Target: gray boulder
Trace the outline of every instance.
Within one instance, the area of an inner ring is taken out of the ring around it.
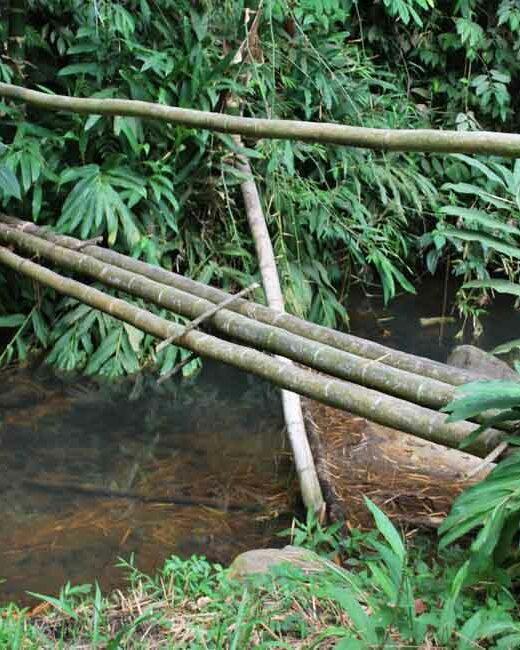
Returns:
[[[471,345],[462,345],[456,347],[450,354],[447,361],[448,364],[455,367],[471,371],[483,379],[494,379],[519,381],[520,377],[508,364],[489,353]]]
[[[274,567],[286,563],[299,568],[306,574],[315,573],[322,571],[326,568],[328,561],[322,559],[311,551],[290,545],[280,549],[269,548],[249,550],[237,556],[229,568],[229,578],[240,580],[249,576],[268,573]]]

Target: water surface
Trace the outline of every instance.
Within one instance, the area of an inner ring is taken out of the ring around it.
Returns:
[[[208,364],[196,382],[187,381],[158,388],[153,377],[143,377],[114,386],[78,379],[57,378],[49,369],[5,371],[0,374],[0,574],[0,600],[22,599],[26,590],[53,594],[64,582],[91,583],[97,578],[105,589],[121,583],[122,573],[114,567],[118,558],[135,554],[136,564],[144,571],[152,571],[173,553],[186,557],[195,553],[226,564],[241,550],[276,542],[275,533],[289,524],[295,491],[290,459],[286,451],[278,394],[265,384],[226,367]]]
[[[267,384],[228,367],[205,362],[203,373],[194,381],[172,382],[165,387],[157,387],[154,378],[143,376],[115,385],[76,378],[57,377],[49,369],[0,371],[0,579],[0,600],[25,599],[26,590],[54,594],[64,582],[91,583],[97,579],[105,589],[121,584],[124,575],[115,566],[118,558],[134,554],[137,567],[149,573],[173,553],[186,557],[194,553],[225,563],[247,548],[285,543],[275,534],[288,525],[297,503],[295,481],[284,435],[278,392]],[[403,295],[385,309],[380,299],[353,292],[349,301],[352,333],[410,352],[443,361],[455,344],[473,341],[467,328],[465,336],[457,340],[463,321],[422,326],[420,319],[452,314],[444,307],[444,286],[436,279],[421,284],[417,296]],[[476,343],[486,350],[520,335],[520,315],[509,298],[499,297],[484,322],[484,333]],[[445,303],[449,306],[454,294],[451,290]]]

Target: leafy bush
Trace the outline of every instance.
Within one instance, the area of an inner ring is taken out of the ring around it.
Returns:
[[[182,2],[135,0],[119,3],[40,2],[33,0],[26,15],[25,58],[25,85],[39,85],[67,95],[129,98],[207,110],[224,110],[229,96],[239,100],[245,115],[344,122],[374,126],[419,126],[428,123],[406,96],[405,85],[372,60],[359,44],[351,41],[355,10],[342,2],[310,2],[294,7],[285,0],[271,0],[263,8],[257,57],[237,65],[232,59],[244,37],[244,3]],[[105,234],[107,243],[126,253],[225,287],[248,285],[258,270],[238,188],[243,178],[231,160],[237,148],[229,137],[135,118],[53,114],[4,104],[7,119],[0,135],[5,144],[0,161],[9,175],[13,197],[14,173],[21,181],[21,202],[4,194],[5,210],[79,237]],[[407,277],[415,252],[416,218],[435,206],[437,192],[414,156],[366,152],[298,143],[246,143],[242,152],[250,157],[261,192],[290,311],[332,326],[346,321],[345,300],[351,279],[381,283],[387,301],[400,289],[414,290]],[[74,302],[58,300],[48,291],[42,299],[39,345],[50,348],[50,360],[62,367],[84,368],[110,331],[123,331],[115,323],[89,315],[90,329],[72,332]],[[97,368],[112,375],[150,360],[165,369],[165,359],[156,359],[152,347],[144,345],[121,361]],[[388,11],[405,21],[427,7],[426,1],[386,3]],[[31,308],[35,299],[32,284],[27,283],[28,302],[17,303],[16,313]],[[27,341],[33,325],[29,323],[18,340]],[[47,304],[53,304],[52,329]]]
[[[501,124],[514,130],[520,21],[515,2],[467,0],[450,9],[427,0],[387,0],[380,2],[270,0],[264,3],[255,48],[237,64],[233,58],[245,37],[245,2],[212,2],[128,0],[122,3],[31,0],[25,15],[25,83],[69,95],[136,99],[220,112],[238,104],[244,115],[337,122],[374,127],[409,128],[436,125],[467,129]],[[294,142],[246,142],[240,152],[250,157],[270,227],[289,311],[333,327],[347,322],[348,289],[352,281],[381,286],[387,302],[400,290],[413,291],[410,271],[419,264],[418,235],[431,271],[449,254],[454,273],[466,281],[482,281],[498,270],[513,281],[518,269],[511,252],[516,236],[515,167],[502,162],[372,152]],[[258,272],[239,188],[244,178],[232,163],[237,147],[230,137],[142,119],[47,113],[3,103],[5,117],[0,133],[0,185],[3,207],[10,212],[80,237],[105,234],[107,243],[123,252],[228,288],[249,285]],[[74,349],[65,317],[72,304],[46,291],[43,298],[26,282],[23,301],[14,304],[6,291],[2,292],[5,315],[28,313],[38,299],[39,335],[29,321],[8,355],[24,356],[28,343],[51,348],[51,359],[62,366],[84,368],[102,340],[99,320],[93,319],[87,356]],[[486,295],[464,289],[457,304],[477,324]],[[165,369],[150,345],[135,352],[138,365],[153,362]],[[7,82],[20,76],[20,66],[1,63],[0,73]],[[125,364],[115,363],[106,366],[108,374],[122,372]],[[466,239],[452,228],[463,223]],[[499,233],[507,247],[494,246]],[[7,21],[2,27],[7,41]]]
[[[434,273],[440,260],[445,256],[451,256],[452,273],[463,281],[456,302],[463,315],[474,317],[478,329],[478,316],[484,312],[483,307],[489,303],[490,290],[505,291],[514,287],[520,277],[520,227],[520,205],[518,201],[518,193],[520,186],[520,165],[518,161],[512,162],[484,161],[463,155],[450,157],[455,161],[450,173],[454,181],[445,184],[443,188],[448,194],[448,203],[439,209],[439,217],[436,227],[422,237],[421,241],[429,270]]]
[[[481,482],[464,491],[454,503],[451,513],[441,526],[442,546],[452,543],[472,531],[479,531],[471,547],[471,557],[460,570],[465,581],[472,581],[481,573],[496,572],[497,568],[506,565],[510,574],[516,577],[519,572],[518,546],[520,527],[520,454],[516,452],[499,463],[496,468]],[[479,415],[485,418],[484,423],[463,442],[467,445],[490,426],[502,422],[517,423],[520,418],[520,383],[509,381],[482,381],[466,385],[457,390],[457,398],[444,409],[450,413],[448,420],[453,421],[471,418]],[[520,440],[516,434],[505,438],[514,445],[518,445]],[[496,411],[494,415],[485,416],[492,411]]]

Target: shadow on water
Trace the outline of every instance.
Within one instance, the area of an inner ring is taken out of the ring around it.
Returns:
[[[382,299],[378,297],[368,298],[357,289],[351,293],[349,301],[350,324],[352,333],[378,342],[390,347],[440,361],[445,362],[450,352],[455,346],[463,344],[472,344],[484,350],[489,351],[501,344],[520,337],[520,311],[514,308],[514,299],[503,295],[497,295],[482,322],[484,329],[482,335],[477,339],[473,338],[469,326],[465,326],[462,338],[457,337],[463,326],[463,322],[452,308],[456,288],[455,284],[450,284],[446,298],[447,308],[443,315],[444,293],[444,284],[437,278],[428,278],[418,285],[417,295],[406,294],[398,297],[385,308]],[[433,319],[446,315],[453,320],[441,324]],[[430,319],[429,323],[421,325],[421,319]]]
[[[282,418],[277,392],[262,383],[232,369],[207,363],[198,379],[157,388],[154,378],[141,376],[135,381],[112,385],[75,378],[58,378],[47,369],[0,372],[0,574],[0,600],[23,599],[26,590],[52,594],[68,580],[74,583],[100,581],[105,589],[121,584],[123,573],[115,567],[118,557],[128,558],[134,552],[137,566],[143,571],[152,571],[173,553],[186,557],[195,553],[226,564],[242,549],[284,542],[274,535],[290,523],[296,493],[289,455],[285,449]]]

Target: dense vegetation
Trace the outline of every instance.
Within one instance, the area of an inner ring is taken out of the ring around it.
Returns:
[[[462,554],[459,550],[445,552],[437,560],[430,557],[428,543],[418,538],[408,548],[388,519],[372,503],[368,504],[374,515],[378,530],[368,533],[353,533],[345,542],[338,528],[323,529],[311,518],[296,527],[294,542],[310,550],[309,563],[311,574],[296,566],[281,565],[268,574],[252,576],[240,581],[226,570],[199,557],[183,561],[172,556],[155,576],[143,575],[132,563],[121,561],[120,566],[128,572],[129,591],[104,597],[98,585],[65,585],[58,597],[35,595],[42,600],[32,611],[21,610],[13,605],[0,609],[0,646],[14,650],[61,647],[118,648],[162,647],[167,648],[336,648],[340,650],[375,648],[451,648],[462,650],[490,647],[506,650],[517,648],[520,643],[518,605],[503,576],[480,582],[471,590],[461,592],[457,573]],[[347,555],[346,569],[329,559]]]
[[[244,178],[232,160],[237,151],[249,157],[261,193],[290,311],[327,325],[346,326],[350,284],[380,289],[387,302],[399,291],[415,291],[413,277],[440,269],[460,279],[457,307],[476,330],[492,289],[519,295],[520,173],[519,161],[375,152],[294,142],[247,142],[239,149],[231,137],[132,118],[54,114],[4,101],[0,129],[0,198],[4,211],[85,239],[102,234],[107,244],[123,252],[226,288],[248,286],[259,273],[238,187]],[[26,4],[12,0],[0,24],[4,48],[0,63],[0,79],[67,95],[129,98],[221,112],[239,110],[248,116],[290,118],[380,127],[519,130],[520,4],[515,0],[372,0],[266,0],[262,3],[228,0],[32,0]],[[286,575],[244,589],[202,560],[170,561],[155,579],[132,572],[132,588],[151,608],[125,625],[125,607],[103,599],[99,590],[78,605],[87,590],[67,586],[59,599],[46,599],[59,613],[33,622],[12,606],[0,612],[0,642],[9,647],[51,647],[57,639],[118,647],[150,629],[171,635],[174,624],[191,641],[239,648],[255,643],[297,642],[317,632],[316,643],[331,639],[346,648],[434,643],[469,649],[484,641],[501,648],[518,647],[520,636],[515,590],[518,571],[518,459],[512,456],[485,481],[463,495],[442,527],[444,547],[478,530],[469,553],[443,549],[445,564],[437,564],[417,550],[407,551],[400,536],[380,511],[372,508],[380,534],[353,535],[344,543],[309,520],[298,540],[348,554],[352,573],[325,563],[321,578]],[[47,361],[60,367],[113,376],[135,372],[150,362],[166,373],[185,352],[171,346],[156,355],[150,336],[2,270],[0,274],[0,327],[6,329],[11,341],[0,354],[0,364],[26,357],[31,348],[45,349]],[[499,418],[518,420],[520,397],[517,385],[472,386],[452,410],[461,418],[481,412],[484,406],[506,410]],[[251,26],[246,8],[260,10],[257,34],[239,60],[235,57]],[[185,624],[186,612],[195,617],[202,608],[207,624],[196,640]],[[177,598],[184,620],[167,616]]]
[[[359,3],[341,0],[272,0],[262,3],[258,34],[251,51],[237,64],[234,57],[246,35],[244,2],[129,0],[125,2],[62,0],[14,3],[0,26],[6,49],[0,63],[0,79],[71,95],[132,98],[216,111],[234,110],[239,103],[245,115],[332,121],[364,126],[516,129],[517,121],[516,77],[520,39],[520,11],[515,2],[465,1],[434,3],[429,0],[392,0]],[[513,163],[418,155],[386,154],[294,142],[263,141],[245,146],[262,193],[289,310],[327,325],[344,325],[348,317],[348,290],[352,282],[381,286],[387,301],[399,290],[413,291],[412,274],[424,264],[431,273],[447,261],[452,272],[466,280],[482,280],[495,270],[513,279],[517,276],[517,191],[520,169]],[[4,102],[2,110],[0,177],[4,210],[85,238],[103,233],[108,244],[130,254],[224,287],[247,285],[258,271],[238,189],[242,177],[231,160],[236,147],[229,137],[135,119],[48,113]],[[19,328],[1,361],[24,357],[30,344],[49,350],[48,361],[66,369],[79,368],[111,375],[132,372],[151,360],[166,372],[180,352],[172,347],[155,359],[151,341],[102,316],[4,273],[0,274],[1,325]],[[458,305],[466,316],[477,318],[486,300],[485,289],[460,290]],[[117,345],[99,347],[108,338]]]

